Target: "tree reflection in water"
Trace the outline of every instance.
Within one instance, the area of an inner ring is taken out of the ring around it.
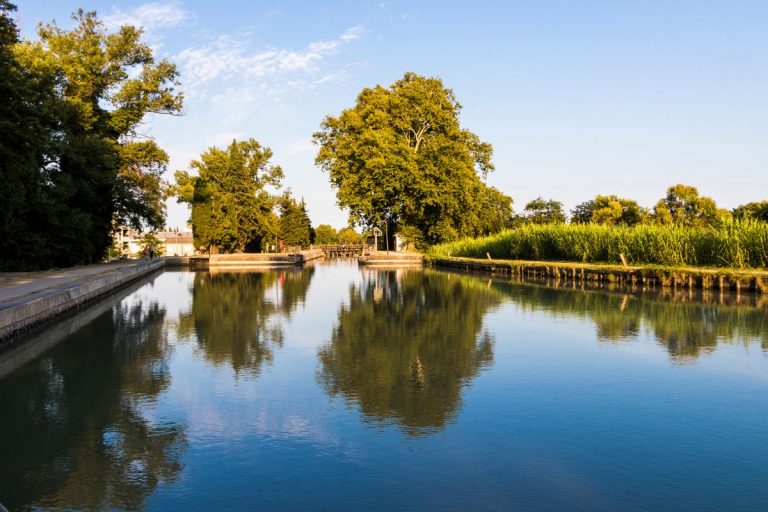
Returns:
[[[200,271],[195,275],[192,308],[188,313],[182,314],[179,323],[179,334],[183,337],[194,337],[205,358],[215,365],[230,364],[236,372],[245,371],[257,375],[263,364],[273,362],[273,347],[282,346],[284,337],[282,324],[305,299],[315,268],[310,266],[299,270],[228,272],[205,273]]]
[[[757,300],[753,306],[727,303],[734,298],[727,295],[722,301],[712,294],[666,293],[661,297],[651,296],[640,293],[622,293],[583,289],[573,289],[495,280],[493,287],[508,297],[518,306],[531,311],[546,311],[555,316],[584,318],[594,323],[598,341],[618,343],[635,337],[642,332],[649,332],[668,353],[673,362],[680,364],[695,362],[700,355],[713,351],[719,343],[748,345],[758,339],[764,350],[768,350],[768,316],[764,302]]]
[[[330,394],[337,394],[358,405],[365,416],[378,424],[397,423],[411,436],[428,434],[441,429],[454,417],[460,406],[461,388],[493,361],[493,337],[482,329],[483,316],[502,301],[498,292],[486,288],[485,284],[464,276],[452,276],[420,271],[372,271],[365,273],[362,284],[350,286],[349,303],[342,306],[329,343],[318,351],[321,367],[318,373],[318,380]]]
[[[9,510],[38,509],[142,509],[145,499],[160,483],[176,480],[182,468],[181,457],[187,442],[184,428],[177,424],[154,425],[143,412],[171,382],[166,359],[169,353],[163,326],[166,311],[157,304],[128,299],[118,304],[61,342],[42,357],[0,380],[0,429],[7,438],[0,444],[0,495]]]

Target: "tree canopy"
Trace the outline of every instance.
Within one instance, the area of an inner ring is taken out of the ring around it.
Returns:
[[[620,198],[615,195],[597,195],[594,199],[581,203],[574,208],[571,217],[571,222],[576,223],[593,223],[611,225],[624,225],[631,226],[644,222],[647,216],[646,210],[638,205],[636,201],[630,199]]]
[[[0,115],[3,137],[0,147],[4,182],[0,189],[6,217],[1,234],[8,248],[0,260],[3,269],[26,269],[87,263],[101,260],[109,246],[113,227],[120,224],[138,229],[142,227],[161,228],[165,220],[164,203],[168,185],[161,179],[169,157],[155,142],[141,137],[137,130],[147,114],[176,114],[182,109],[182,95],[176,91],[178,76],[175,66],[164,60],[156,61],[151,48],[141,40],[142,31],[128,25],[110,33],[93,12],[78,11],[72,16],[76,26],[71,30],[63,30],[54,23],[40,25],[37,41],[19,41],[16,28],[10,15],[15,6],[3,0],[0,5],[0,88],[4,100]]]
[[[342,244],[348,244],[363,243],[365,240],[364,236],[354,229],[350,227],[346,227],[338,230],[338,242]]]
[[[727,215],[727,212],[719,212],[715,202],[712,198],[700,196],[696,187],[678,184],[668,188],[666,196],[658,201],[654,208],[653,215],[654,221],[661,224],[672,223],[690,226],[707,226],[715,224],[718,220],[720,215]]]
[[[566,219],[562,203],[555,200],[544,200],[541,196],[526,204],[524,211],[524,218],[530,222],[537,224],[556,223],[564,223]]]
[[[279,166],[269,163],[273,153],[269,148],[263,147],[254,139],[243,141],[234,140],[225,150],[214,146],[201,155],[200,159],[190,162],[190,170],[196,171],[196,176],[184,171],[176,171],[176,193],[179,201],[191,205],[191,221],[195,245],[216,252],[242,252],[247,250],[258,251],[267,240],[273,240],[279,230],[278,221],[273,209],[279,199],[267,190],[268,186],[280,188],[283,172]]]
[[[314,238],[314,232],[306,208],[304,201],[298,202],[294,199],[286,195],[281,201],[280,207],[279,238],[282,239],[285,245],[306,247],[312,243]]]
[[[313,140],[320,146],[315,162],[328,173],[332,186],[336,189],[338,205],[348,210],[352,224],[368,228],[385,225],[390,235],[400,230],[420,246],[490,232],[511,217],[511,199],[495,189],[489,189],[483,180],[494,167],[491,161],[492,147],[470,131],[461,127],[459,117],[461,106],[450,89],[445,87],[440,79],[408,73],[388,88],[380,86],[362,89],[353,108],[343,110],[338,117],[327,116]]]
[[[331,226],[327,224],[321,224],[315,228],[315,244],[322,245],[337,244],[339,240],[338,233],[336,229]]]

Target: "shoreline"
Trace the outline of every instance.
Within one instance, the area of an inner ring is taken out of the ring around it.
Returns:
[[[513,260],[487,260],[471,258],[426,256],[427,265],[434,267],[479,272],[492,275],[509,276],[518,276],[530,279],[600,283],[613,283],[621,285],[647,287],[667,287],[673,289],[695,289],[759,293],[768,295],[768,271],[758,270],[723,269],[690,267],[638,266],[627,266],[607,264]]]
[[[324,256],[322,250],[316,249],[293,254],[254,254],[216,255],[210,261],[208,257],[185,257],[163,256],[148,260],[144,259],[95,264],[86,266],[25,273],[0,273],[0,352],[14,344],[14,339],[41,326],[47,325],[70,313],[76,312],[153,273],[169,268],[186,268],[192,270],[264,269],[271,268],[296,268]]]

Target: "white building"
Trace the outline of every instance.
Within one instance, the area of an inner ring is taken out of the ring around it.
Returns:
[[[196,254],[193,239],[192,231],[179,232],[167,231],[155,232],[154,235],[162,244],[163,248],[163,255],[170,256],[191,256]],[[117,230],[114,235],[116,246],[120,253],[120,257],[131,258],[141,254],[144,248],[142,240],[146,234],[125,228]]]
[[[191,231],[179,232],[170,232],[165,231],[161,232],[155,233],[156,238],[163,243],[164,251],[164,255],[169,256],[192,256],[196,254],[193,239],[193,235]]]

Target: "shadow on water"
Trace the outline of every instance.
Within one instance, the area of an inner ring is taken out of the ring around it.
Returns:
[[[132,299],[120,301],[85,325],[71,332],[61,325],[52,332],[65,335],[61,341],[40,357],[23,365],[0,381],[0,429],[4,437],[0,445],[0,498],[11,511],[38,509],[142,509],[146,498],[160,483],[174,481],[182,471],[181,456],[187,445],[185,428],[177,424],[153,424],[144,411],[171,382],[167,359],[169,352],[164,329],[165,309],[154,301],[149,302],[139,293]]]
[[[454,418],[460,406],[462,387],[493,361],[493,337],[482,329],[483,318],[488,311],[502,302],[502,296],[479,281],[462,276],[448,276],[419,270],[407,271],[374,271],[365,271],[362,283],[350,285],[348,304],[342,305],[329,342],[318,351],[321,365],[316,377],[329,394],[342,396],[359,407],[365,418],[375,424],[397,424],[410,436],[426,435],[438,431]]]
[[[289,318],[298,305],[303,304],[315,269],[311,266],[298,270],[259,271],[196,273],[192,293],[192,309],[179,317],[178,332],[180,338],[190,338],[195,340],[204,357],[214,365],[228,364],[237,372],[243,371],[254,375],[259,373],[263,364],[272,363],[274,347],[282,346],[284,339],[282,322]]]
[[[748,345],[758,342],[764,351],[768,351],[768,309],[758,296],[716,296],[706,293],[676,293],[669,291],[646,293],[612,292],[576,288],[517,283],[504,280],[491,280],[491,286],[524,310],[546,312],[554,317],[579,318],[591,321],[595,325],[597,339],[602,342],[619,343],[633,339],[643,332],[650,333],[675,364],[694,363],[700,355],[713,352],[719,343]]]

